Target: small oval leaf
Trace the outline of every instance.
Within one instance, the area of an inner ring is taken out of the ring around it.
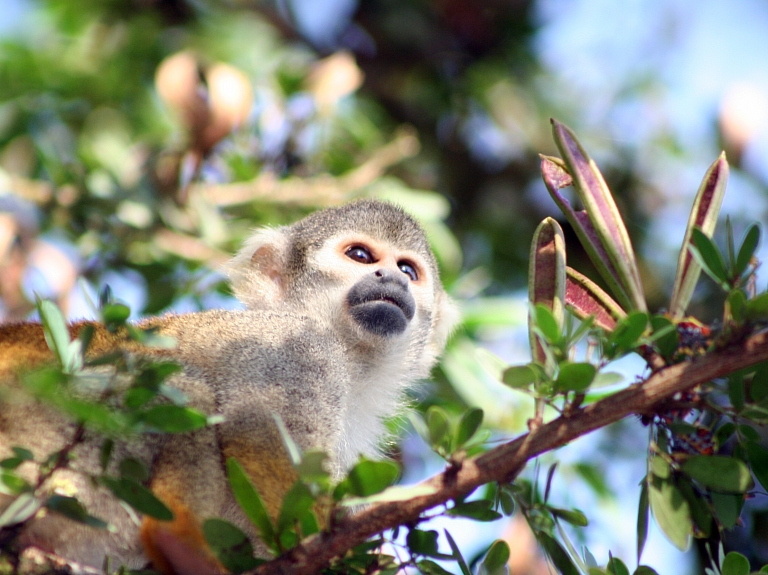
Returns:
[[[207,422],[207,417],[198,411],[191,408],[181,407],[174,405],[157,405],[152,407],[141,415],[141,421],[150,426],[162,431],[169,433],[184,433],[196,430],[205,426]]]
[[[448,432],[449,428],[448,416],[445,410],[438,406],[431,406],[427,412],[426,417],[430,441],[431,446],[435,448],[440,446]]]
[[[683,552],[689,545],[692,526],[689,506],[682,494],[671,481],[656,478],[649,483],[649,502],[654,517],[657,523],[670,542]]]
[[[573,391],[580,392],[586,390],[592,382],[597,372],[596,367],[588,363],[565,363],[560,365],[560,370],[555,381],[555,386],[558,391]]]
[[[488,573],[492,573],[506,566],[510,556],[510,552],[508,544],[502,540],[496,540],[489,549],[481,565],[485,568]]]
[[[526,389],[536,382],[536,372],[528,365],[520,365],[518,366],[511,366],[504,371],[502,381],[507,385],[514,388],[522,389]]]
[[[379,493],[388,487],[395,481],[399,473],[399,467],[390,461],[381,461],[363,460],[354,466],[348,475],[348,479],[352,494],[361,497],[365,497]]]
[[[728,288],[728,278],[723,257],[715,243],[698,228],[694,228],[691,238],[693,243],[690,247],[691,252],[706,273],[719,284],[725,288]]]
[[[254,557],[252,544],[246,535],[236,526],[222,519],[215,518],[204,521],[202,528],[204,536],[210,548],[224,567],[230,572],[236,575],[256,566],[261,562]]]
[[[128,478],[117,478],[103,477],[99,480],[117,497],[130,505],[139,512],[164,521],[168,521],[172,520],[174,516],[170,509],[149,490],[140,484],[133,480]]]
[[[682,463],[681,469],[685,474],[706,486],[714,490],[729,493],[745,493],[753,484],[752,478],[747,466],[740,460],[725,456],[713,456],[695,455],[690,457]]]
[[[261,498],[242,467],[236,459],[229,457],[226,462],[227,473],[230,486],[237,502],[258,531],[260,537],[265,544],[274,550],[275,540],[275,531],[271,519]]]
[[[471,408],[464,413],[459,423],[456,438],[456,445],[458,449],[462,446],[474,436],[482,423],[483,419],[483,410],[478,408]]]
[[[747,558],[743,555],[734,551],[732,551],[727,554],[723,560],[721,571],[723,575],[749,575],[750,571],[750,564]]]
[[[739,250],[735,264],[735,271],[738,278],[745,272],[756,249],[760,239],[760,227],[756,224],[752,224],[746,233],[745,238]]]
[[[83,505],[76,498],[55,494],[48,498],[45,503],[45,507],[77,522],[85,524],[98,529],[106,529],[107,523],[96,517],[89,515]]]

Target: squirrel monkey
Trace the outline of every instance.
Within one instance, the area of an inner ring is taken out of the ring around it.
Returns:
[[[139,327],[153,327],[178,341],[173,349],[142,348],[136,343],[129,344],[98,326],[88,353],[95,356],[129,346],[132,353],[163,357],[178,362],[183,368],[168,381],[188,396],[190,405],[208,414],[221,414],[225,422],[190,433],[120,442],[112,460],[130,456],[144,463],[151,473],[147,485],[175,514],[172,522],[144,518],[140,526],[108,491],[89,482],[86,475],[99,473],[99,438],[91,431],[75,449],[71,468],[56,471],[46,486],[51,492],[76,493],[91,515],[107,519],[116,530],[96,530],[53,513],[40,513],[24,527],[20,542],[99,569],[106,558],[136,569],[148,563],[168,573],[213,573],[222,570],[204,546],[200,523],[211,516],[227,519],[248,533],[259,550],[255,532],[229,489],[223,461],[232,456],[239,461],[261,495],[269,513],[276,516],[283,496],[296,478],[272,415],[278,414],[300,449],[323,449],[331,458],[332,473],[338,476],[363,454],[374,457],[385,430],[383,419],[397,412],[406,386],[427,375],[442,350],[457,315],[439,280],[437,265],[421,227],[401,209],[382,201],[362,200],[340,207],[319,211],[288,227],[258,230],[226,267],[234,293],[247,308],[242,311],[212,311],[147,319]],[[22,401],[5,400],[0,406],[0,458],[11,456],[11,446],[24,445],[38,457],[61,448],[70,440],[76,426],[48,407],[29,399]],[[0,390],[14,387],[18,371],[52,360],[39,324],[25,323],[0,326]],[[40,470],[30,461],[18,469],[32,483]],[[9,504],[11,498],[0,493],[0,511]],[[85,324],[72,325],[73,334]]]

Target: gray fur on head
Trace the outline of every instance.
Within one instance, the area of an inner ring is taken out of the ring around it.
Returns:
[[[306,272],[305,266],[310,253],[320,248],[328,238],[343,232],[357,232],[394,245],[412,250],[423,255],[433,275],[438,276],[437,264],[424,232],[416,220],[401,208],[388,202],[371,199],[362,199],[342,206],[320,210],[291,225],[278,228],[263,228],[257,231],[246,241],[241,249],[225,267],[234,293],[238,299],[251,309],[270,307],[274,301],[268,296],[288,286],[276,285],[278,267],[282,280],[295,278]],[[267,263],[258,261],[262,256]]]

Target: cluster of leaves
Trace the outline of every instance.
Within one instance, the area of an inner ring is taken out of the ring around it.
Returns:
[[[163,433],[182,433],[201,428],[213,420],[186,405],[186,397],[178,390],[165,384],[165,380],[180,369],[177,364],[128,353],[132,342],[159,349],[174,345],[172,340],[126,323],[130,310],[123,304],[112,302],[106,289],[101,298],[101,326],[91,323],[82,325],[73,338],[59,309],[49,301],[38,301],[38,308],[47,342],[56,360],[55,364],[24,373],[21,378],[24,388],[31,396],[62,412],[71,422],[71,435],[62,448],[50,453],[34,453],[22,446],[13,446],[13,456],[0,461],[0,492],[16,497],[0,516],[0,540],[7,542],[17,535],[22,525],[44,508],[99,529],[109,528],[108,519],[91,516],[76,496],[51,493],[49,480],[60,469],[73,469],[87,476],[93,484],[103,486],[138,512],[163,520],[172,520],[173,514],[145,485],[148,478],[146,463],[130,457],[114,462],[113,453],[115,441]],[[86,441],[92,441],[94,432],[101,438],[100,470],[95,473],[77,466],[76,450]],[[95,355],[88,351],[97,329],[103,329],[122,344],[105,354]],[[33,485],[16,472],[22,465],[34,463],[39,470]]]
[[[652,371],[711,352],[748,335],[763,325],[768,294],[755,294],[754,272],[759,264],[754,255],[760,240],[760,227],[751,225],[737,249],[729,221],[727,225],[727,258],[711,240],[725,188],[729,168],[723,155],[710,167],[697,194],[680,255],[676,280],[668,312],[649,314],[632,248],[623,222],[599,170],[567,127],[553,121],[554,137],[564,159],[541,156],[544,181],[617,301],[579,272],[567,267],[562,231],[555,220],[548,218],[539,225],[532,241],[529,281],[531,308],[529,324],[533,362],[505,369],[501,381],[535,396],[539,406],[531,425],[542,422],[544,404],[566,413],[598,397],[591,391],[606,383],[616,383],[615,374],[600,371],[612,361],[633,351],[644,357]],[[683,550],[688,547],[691,536],[716,540],[736,524],[747,493],[754,487],[752,474],[762,483],[768,479],[768,451],[762,446],[756,426],[765,424],[766,365],[758,365],[696,389],[658,407],[655,413],[643,416],[651,426],[647,476],[642,480],[638,520],[638,562],[647,536],[649,510],[671,542]],[[543,524],[537,505],[529,506],[525,514],[543,548],[561,573],[629,573],[622,562],[612,557],[606,570],[599,570],[587,552],[580,557],[561,530],[566,549],[553,540],[550,533],[537,527]],[[723,320],[718,326],[708,326],[684,314],[702,270],[726,293]],[[742,572],[743,557],[730,553],[724,561],[721,553],[720,563],[713,562],[712,572]],[[572,184],[585,209],[577,212],[558,190]],[[574,361],[579,342],[587,336],[587,361]],[[652,573],[651,569],[641,566],[635,573]],[[582,320],[576,326],[572,317]]]
[[[232,458],[227,461],[228,478],[235,497],[271,554],[277,555],[299,544],[302,539],[332,525],[336,515],[346,509],[384,501],[402,501],[434,491],[422,486],[392,486],[399,475],[399,468],[393,462],[362,459],[340,480],[333,480],[327,470],[327,455],[321,452],[312,451],[304,453],[295,445],[281,421],[276,419],[284,444],[299,478],[284,496],[277,518],[272,518],[259,494],[238,462]],[[391,534],[379,536],[350,550],[330,567],[329,573],[369,572],[373,570],[392,575],[407,566],[417,567],[423,573],[440,575],[449,573],[434,560],[455,561],[464,575],[471,575],[468,565],[448,530],[444,533],[452,549],[449,555],[438,550],[438,531],[424,530],[411,525],[403,542],[399,539],[400,528],[396,527]],[[414,416],[413,422],[436,451],[451,460],[479,445],[488,436],[483,433],[476,434],[482,421],[482,410],[471,410],[456,424],[451,423],[443,409],[432,407],[425,422]],[[266,559],[254,557],[252,547],[245,534],[235,526],[220,519],[208,519],[203,526],[205,537],[221,562],[233,573],[239,573],[263,563]],[[492,521],[502,517],[494,508],[493,499],[466,501],[461,497],[440,513],[449,517],[464,517],[479,521]],[[500,573],[509,556],[508,546],[501,540],[492,545],[479,563],[481,571],[488,574]],[[407,554],[408,558],[388,554],[381,549],[385,544]]]

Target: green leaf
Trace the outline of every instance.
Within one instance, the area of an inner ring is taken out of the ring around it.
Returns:
[[[303,535],[306,536],[318,531],[317,520],[312,512],[315,500],[308,486],[301,481],[297,481],[288,491],[283,499],[280,513],[277,524],[277,529],[278,533],[282,533],[291,528],[297,523],[301,526]]]
[[[453,575],[451,572],[446,570],[438,564],[431,560],[426,559],[418,561],[416,565],[420,572],[426,575]]]
[[[498,497],[499,505],[502,511],[505,516],[510,516],[515,512],[516,508],[516,504],[514,498],[507,490],[503,489],[499,489],[498,493]]]
[[[744,409],[745,395],[745,389],[743,377],[743,374],[739,372],[733,372],[728,379],[728,393],[731,404],[736,411],[736,412],[740,412]]]
[[[748,230],[743,241],[736,259],[734,272],[735,271],[736,277],[741,277],[747,269],[751,259],[759,243],[760,237],[760,228],[758,224],[752,224]]]
[[[121,326],[125,324],[130,315],[130,308],[124,304],[118,303],[111,303],[104,306],[101,312],[104,323],[113,326]]]
[[[184,433],[196,430],[206,426],[207,420],[206,416],[195,409],[173,405],[157,405],[152,407],[140,416],[141,421],[146,424],[161,431],[168,433]]]
[[[742,495],[738,495],[714,492],[710,492],[709,496],[716,514],[719,521],[725,529],[729,529],[733,528],[738,520],[744,499]]]
[[[726,422],[718,428],[715,433],[715,439],[717,446],[721,446],[725,444],[732,436],[736,430],[736,426],[731,422]]]
[[[741,324],[747,319],[747,300],[745,292],[740,289],[735,289],[728,294],[727,301],[728,308],[730,311],[730,315],[736,324]]]
[[[379,493],[391,485],[397,478],[399,474],[399,469],[397,465],[388,461],[374,461],[364,459],[355,465],[349,474],[347,479],[351,489],[351,493],[360,497],[365,497]]]
[[[693,256],[709,276],[726,290],[730,287],[723,257],[715,243],[700,230],[696,228],[692,233],[692,243],[690,249]]]
[[[13,470],[20,466],[24,461],[22,458],[18,457],[5,458],[7,459],[0,460],[0,468],[8,470]]]
[[[31,491],[32,489],[31,485],[25,480],[14,473],[8,471],[6,472],[0,473],[0,481],[3,485],[0,485],[0,492],[1,492],[11,495],[18,495],[25,492]]]
[[[38,300],[37,305],[43,328],[46,341],[50,349],[64,370],[68,373],[73,361],[70,355],[70,338],[65,319],[58,307],[52,302],[48,300]]]
[[[121,478],[101,477],[100,482],[105,486],[117,497],[130,505],[139,512],[157,519],[165,521],[169,521],[173,519],[173,512],[149,490],[132,479],[123,477]]]
[[[98,529],[106,529],[107,523],[96,517],[89,515],[84,507],[76,498],[62,495],[54,494],[47,499],[44,504],[45,507],[77,522],[85,524]]]
[[[590,387],[594,390],[599,388],[611,386],[621,383],[625,380],[625,376],[618,372],[601,372],[603,371],[597,373]]]
[[[757,295],[759,296],[747,301],[746,308],[746,317],[752,320],[764,319],[768,318],[768,292]]]
[[[446,530],[444,530],[445,535],[447,539],[452,550],[453,557],[457,562],[460,568],[463,575],[471,575],[471,573],[464,558],[450,533]]]
[[[562,575],[580,575],[578,570],[571,558],[558,542],[548,534],[543,532],[536,532],[536,538],[554,565]]]
[[[107,438],[102,441],[100,448],[99,457],[99,461],[102,472],[106,470],[110,460],[113,450],[114,446],[114,442],[111,438]]]
[[[708,538],[712,530],[713,518],[708,500],[697,490],[693,486],[689,479],[681,475],[675,477],[675,484],[685,498],[688,503],[693,524],[698,530],[699,534]]]
[[[309,451],[304,453],[300,462],[296,469],[301,479],[308,482],[319,482],[326,481],[330,475],[327,469],[329,462],[329,457],[324,451]]]
[[[581,511],[564,509],[552,507],[548,507],[548,508],[554,516],[563,520],[575,526],[584,527],[588,525],[588,521],[585,515]]]
[[[504,371],[502,382],[513,388],[526,389],[536,382],[536,372],[528,365],[521,365],[517,366],[512,366]]]
[[[670,359],[677,349],[679,342],[679,336],[675,324],[664,316],[657,315],[651,317],[652,334],[651,339],[661,355],[665,358]]]
[[[612,493],[606,482],[606,474],[604,469],[593,464],[581,462],[574,465],[574,469],[601,498],[607,498],[612,496]]]
[[[612,556],[610,556],[607,568],[607,573],[610,575],[629,575],[629,571],[625,564],[619,559]]]
[[[597,371],[596,367],[588,363],[562,363],[558,375],[555,381],[555,388],[559,391],[573,391],[580,392],[586,390],[593,381]]]
[[[677,487],[669,480],[654,478],[649,485],[649,501],[654,518],[664,534],[680,551],[685,551],[689,545],[692,528],[690,510],[687,502]]]
[[[750,396],[753,402],[761,402],[768,397],[768,362],[764,362],[756,366],[753,378],[750,387]]]
[[[134,387],[127,390],[124,396],[124,402],[127,407],[134,410],[142,407],[148,403],[156,397],[156,393],[152,390],[141,387]]]
[[[701,272],[701,266],[693,257],[689,248],[694,229],[699,228],[706,236],[711,237],[714,231],[725,191],[730,167],[722,153],[707,171],[697,192],[689,218],[678,260],[678,264],[672,296],[669,309],[670,315],[678,320],[683,316],[692,296]]]
[[[632,575],[658,575],[658,574],[655,570],[650,567],[642,565],[640,565],[635,571]]]
[[[255,567],[263,562],[253,557],[253,547],[246,534],[233,524],[218,518],[205,520],[202,527],[204,536],[210,548],[225,568],[230,572],[236,575]]]
[[[649,465],[650,469],[654,476],[662,479],[666,479],[670,477],[670,467],[668,462],[662,457],[657,455],[653,455],[649,460]]]
[[[625,352],[637,346],[639,340],[645,331],[648,323],[648,314],[643,312],[633,311],[626,317],[619,321],[614,330],[608,338],[609,344],[615,345],[619,352]]]
[[[535,306],[535,323],[544,336],[547,341],[556,345],[561,340],[562,336],[560,324],[552,311],[543,305],[540,304]]]
[[[637,528],[637,561],[639,562],[647,540],[649,521],[649,514],[648,479],[647,477],[643,479],[638,505]]]
[[[752,472],[765,490],[768,483],[768,451],[761,445],[754,441],[747,441],[744,446]]]
[[[438,535],[437,531],[432,530],[426,531],[414,528],[409,530],[406,540],[406,545],[412,554],[436,557],[442,556],[438,551],[438,544],[437,546]]]
[[[469,502],[459,503],[447,511],[446,514],[450,516],[455,516],[466,517],[480,521],[493,521],[502,517],[501,514],[491,509],[492,501],[482,499]]]
[[[459,423],[456,438],[456,445],[457,449],[461,447],[474,436],[482,423],[483,419],[483,410],[478,408],[470,408],[463,414]]]
[[[139,374],[136,378],[136,383],[142,387],[146,388],[155,392],[160,392],[160,387],[162,382],[172,375],[181,371],[181,367],[178,363],[172,362],[154,362],[154,363],[144,366]]]
[[[425,416],[423,416],[419,413],[413,411],[408,414],[408,419],[416,432],[422,439],[425,443],[430,444],[430,440],[429,431],[425,420]]]
[[[235,499],[257,530],[261,539],[268,546],[273,550],[276,542],[275,531],[272,521],[261,498],[243,469],[237,460],[231,457],[226,460],[227,473],[230,486]]]
[[[721,569],[722,575],[749,575],[750,571],[750,564],[747,558],[743,555],[735,551],[731,551],[724,557]]]
[[[430,443],[433,448],[441,446],[449,430],[449,423],[447,414],[444,409],[438,406],[430,406],[426,414],[426,419],[429,432]]]
[[[41,508],[41,502],[30,492],[20,494],[0,515],[0,528],[24,522],[33,516]]]
[[[124,458],[119,465],[120,476],[129,478],[141,483],[145,481],[149,478],[149,474],[143,463],[133,458]]]
[[[744,424],[740,424],[738,427],[740,433],[748,440],[759,442],[761,439],[760,433],[754,428],[749,425]]]
[[[502,540],[496,540],[490,547],[483,560],[480,565],[480,572],[491,575],[506,573],[506,566],[510,556],[510,552],[508,544]]]
[[[29,450],[25,448],[17,446],[13,446],[12,450],[17,458],[21,459],[23,461],[33,461],[34,457],[33,453]]]
[[[720,492],[743,493],[753,486],[752,478],[748,468],[742,461],[731,457],[723,456],[714,456],[694,455],[685,460],[681,465],[681,470],[687,475],[707,487]]]

